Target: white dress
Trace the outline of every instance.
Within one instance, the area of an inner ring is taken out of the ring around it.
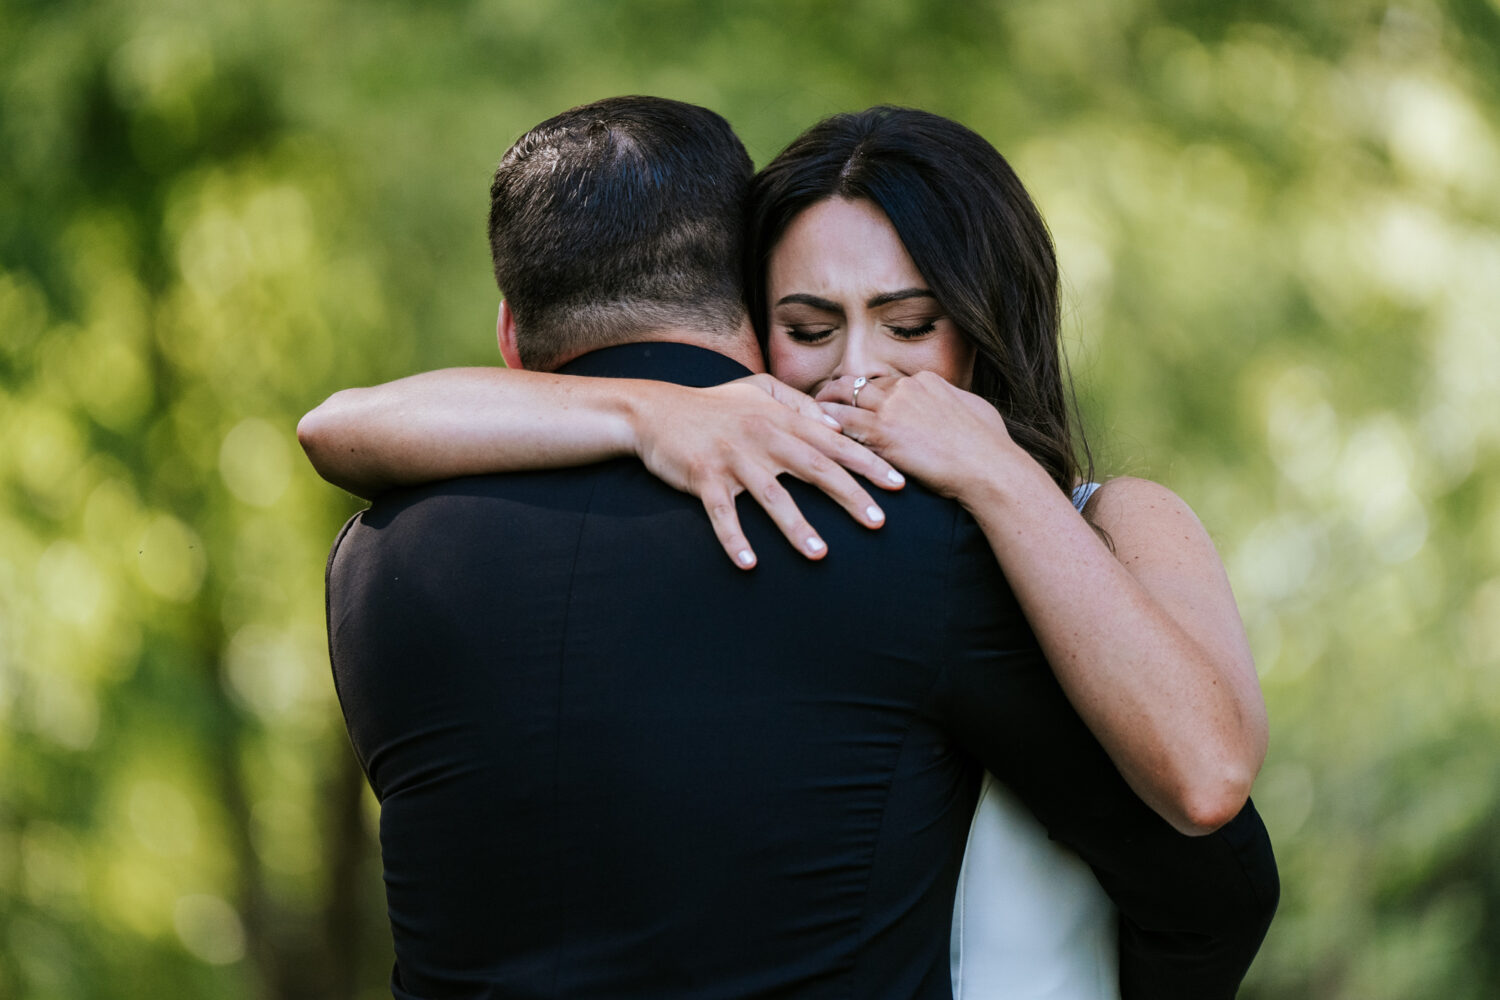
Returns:
[[[986,772],[971,827],[955,898],[950,957],[954,1000],[1119,1000],[1116,910],[1089,869],[1074,853],[1050,840],[1042,826],[1006,787]],[[1074,503],[1081,509],[1098,484],[1088,484],[1075,491]]]

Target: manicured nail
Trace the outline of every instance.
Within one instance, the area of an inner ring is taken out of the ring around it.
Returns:
[[[865,512],[869,520],[876,522],[882,522],[885,516],[882,510],[877,506],[872,505],[867,507]]]
[[[815,536],[807,539],[806,547],[809,552],[815,553],[822,552],[826,547],[825,543],[819,538]]]
[[[841,429],[841,424],[831,416],[823,413],[823,420],[831,427],[837,430]]]
[[[743,566],[748,567],[754,564],[755,559],[753,554],[749,549],[739,551],[736,557],[737,561]]]
[[[892,468],[887,474],[887,478],[889,482],[895,485],[901,485],[905,483],[905,477],[899,472]]]

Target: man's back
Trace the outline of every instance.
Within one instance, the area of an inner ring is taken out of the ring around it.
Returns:
[[[809,563],[775,539],[768,521],[745,511],[762,566],[746,574],[725,561],[695,500],[663,486],[633,460],[579,470],[455,481],[387,498],[352,522],[330,561],[330,630],[336,678],[355,747],[382,802],[381,833],[401,990],[412,996],[947,996],[947,930],[955,875],[975,796],[977,768],[939,728],[956,604],[987,609],[962,632],[970,655],[1046,673],[1038,651],[973,526],[953,506],[915,488],[888,499],[891,526],[871,534],[816,497],[800,498],[832,547],[824,563]],[[691,382],[696,365],[728,378],[736,366],[697,349],[655,344],[651,363],[661,375]],[[632,347],[594,354],[608,372],[630,374]],[[966,554],[963,593],[951,593],[954,545]]]

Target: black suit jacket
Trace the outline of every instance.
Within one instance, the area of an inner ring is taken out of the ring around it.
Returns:
[[[722,554],[697,500],[666,487],[631,459],[584,468],[457,480],[385,495],[346,526],[329,561],[328,613],[334,675],[354,748],[382,805],[380,833],[396,958],[396,997],[741,997],[948,998],[948,945],[953,891],[983,762],[1013,786],[1054,833],[1088,859],[1123,910],[1122,977],[1130,997],[1230,997],[1257,947],[1276,901],[1276,876],[1264,830],[1251,809],[1220,835],[1180,837],[1135,798],[1063,698],[976,524],[956,506],[914,485],[882,497],[889,523],[871,533],[815,491],[792,487],[831,547],[825,561],[810,563],[784,543],[758,508],[740,507],[761,565],[743,573]],[[599,351],[567,366],[573,372],[713,385],[745,373],[734,361],[684,344],[642,344]]]

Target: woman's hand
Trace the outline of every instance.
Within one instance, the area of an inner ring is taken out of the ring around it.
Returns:
[[[841,423],[845,434],[942,495],[960,500],[1007,460],[1030,458],[1013,441],[999,412],[982,398],[958,388],[934,373],[924,371],[908,376],[887,376],[868,379],[855,391],[856,380],[845,376],[831,381],[816,396],[824,411]]]
[[[899,489],[905,479],[886,461],[842,433],[837,420],[825,414],[811,398],[766,375],[757,375],[705,390],[666,386],[642,395],[631,419],[635,432],[635,451],[650,471],[669,484],[700,498],[723,548],[738,566],[749,569],[757,559],[740,525],[734,497],[747,491],[769,514],[789,541],[808,558],[819,559],[827,547],[776,477],[785,472],[826,492],[866,527],[880,527],[885,514],[850,473],[856,473],[886,489]]]

